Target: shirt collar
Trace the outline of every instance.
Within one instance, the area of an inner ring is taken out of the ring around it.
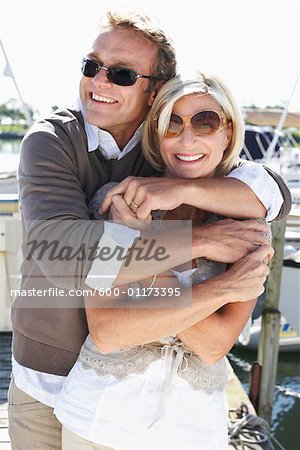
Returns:
[[[133,136],[130,140],[126,145],[122,151],[121,151],[116,142],[113,136],[108,132],[99,128],[98,127],[87,122],[84,117],[83,112],[83,107],[80,98],[78,98],[77,103],[79,109],[83,117],[85,130],[86,132],[88,144],[88,152],[96,151],[99,147],[103,154],[106,159],[120,159],[128,153],[141,141],[143,130],[144,122],[140,125]]]

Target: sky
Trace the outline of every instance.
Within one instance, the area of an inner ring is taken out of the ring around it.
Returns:
[[[300,69],[300,41],[299,37],[300,21],[299,15],[300,5],[299,1],[243,0],[177,1],[171,0],[153,1],[42,1],[0,1],[0,36],[23,98],[29,104],[42,115],[50,111],[53,105],[64,106],[73,104],[78,95],[78,83],[81,75],[80,64],[82,57],[86,55],[97,32],[98,21],[109,9],[141,12],[153,15],[159,19],[162,26],[173,39],[181,67],[188,69],[196,67],[202,71],[212,72],[222,77],[232,90],[240,105],[272,106],[277,105],[284,106],[290,97]],[[12,97],[18,97],[11,78],[0,76],[0,104]],[[298,87],[290,103],[289,110],[294,111],[300,109],[299,81]],[[5,60],[0,48],[0,74],[4,70]]]

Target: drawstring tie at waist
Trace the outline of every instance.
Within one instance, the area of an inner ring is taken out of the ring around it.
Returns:
[[[111,375],[120,381],[131,374],[143,374],[151,364],[158,360],[164,360],[166,375],[162,384],[161,392],[158,403],[153,419],[147,428],[152,427],[164,414],[166,400],[170,392],[176,374],[187,382],[194,391],[201,390],[208,394],[225,389],[227,378],[226,366],[224,358],[211,366],[204,364],[200,357],[182,343],[182,341],[176,337],[170,336],[160,341],[153,342],[121,350],[107,354],[101,354],[89,334],[81,349],[79,357],[79,361],[85,369],[93,369],[100,376]]]
[[[151,428],[164,414],[165,410],[165,404],[168,396],[175,376],[177,371],[184,372],[188,369],[188,360],[185,355],[191,355],[192,351],[188,348],[180,341],[175,341],[177,342],[164,344],[156,343],[145,344],[143,347],[157,348],[161,348],[161,358],[166,361],[166,370],[167,374],[162,387],[162,393],[160,397],[158,405],[153,419],[147,428]]]

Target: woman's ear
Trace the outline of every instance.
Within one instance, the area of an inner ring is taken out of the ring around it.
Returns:
[[[148,105],[151,107],[160,89],[165,82],[165,80],[160,80],[156,82],[154,87],[151,91],[148,102]]]
[[[230,142],[232,138],[232,122],[229,122],[225,130],[225,143],[227,147]]]

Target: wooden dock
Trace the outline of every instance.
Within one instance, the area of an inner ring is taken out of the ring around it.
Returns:
[[[11,450],[10,439],[9,440],[8,429],[7,404],[7,394],[11,373],[11,332],[6,332],[4,333],[0,333],[0,446],[1,450]]]
[[[228,405],[229,410],[234,410],[239,408],[243,404],[247,405],[250,414],[256,415],[255,409],[252,404],[241,383],[235,373],[231,365],[227,359],[228,382],[226,389],[226,393]]]

